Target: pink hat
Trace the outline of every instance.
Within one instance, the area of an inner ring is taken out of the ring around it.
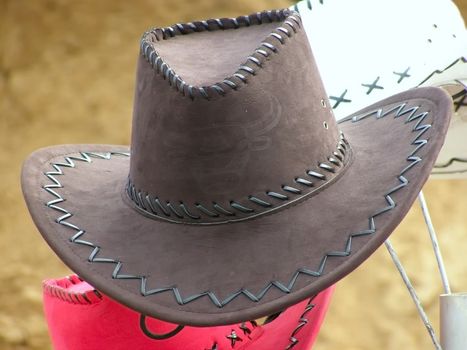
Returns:
[[[51,279],[43,282],[43,292],[45,313],[54,349],[59,350],[86,350],[153,349],[162,350],[166,349],[203,350],[246,349],[263,350],[280,349],[309,350],[315,341],[329,305],[334,286],[323,291],[316,296],[290,307],[281,313],[269,316],[264,322],[251,321],[239,324],[211,327],[184,327],[151,318],[147,318],[102,294],[77,276],[73,275],[60,279]]]

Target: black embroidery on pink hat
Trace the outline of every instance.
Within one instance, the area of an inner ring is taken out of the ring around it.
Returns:
[[[285,350],[289,350],[295,347],[299,342],[299,341],[296,337],[296,336],[302,329],[304,327],[308,324],[308,320],[306,317],[309,312],[314,309],[315,305],[315,304],[312,303],[315,297],[314,295],[308,302],[303,313],[301,315],[299,319],[298,325],[293,330],[289,339],[289,343],[285,349]]]
[[[230,334],[225,337],[230,340],[231,344],[231,347],[234,348],[236,343],[237,342],[241,342],[244,340],[236,334],[235,330],[232,329]]]

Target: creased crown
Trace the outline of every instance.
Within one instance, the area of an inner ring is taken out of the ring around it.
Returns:
[[[166,28],[153,29],[143,36],[138,64],[133,124],[130,172],[127,193],[134,206],[148,216],[174,222],[210,224],[243,220],[274,211],[310,197],[324,185],[338,176],[344,168],[348,157],[348,144],[338,130],[298,14],[288,10],[263,12],[231,19],[215,19],[176,25]]]

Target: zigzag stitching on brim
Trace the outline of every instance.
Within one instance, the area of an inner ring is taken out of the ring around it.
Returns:
[[[323,274],[328,258],[350,257],[353,239],[374,234],[376,231],[375,218],[395,208],[396,204],[391,195],[403,188],[410,182],[403,175],[410,169],[422,161],[421,157],[415,156],[417,152],[429,142],[421,137],[432,125],[422,123],[427,116],[429,112],[416,113],[421,106],[416,106],[403,110],[408,103],[403,103],[383,112],[383,108],[378,109],[360,116],[353,117],[342,121],[358,122],[373,115],[378,119],[382,118],[395,111],[395,118],[408,114],[405,124],[417,121],[411,131],[417,133],[411,144],[415,147],[406,158],[409,163],[396,177],[400,183],[384,194],[387,205],[374,213],[368,220],[368,228],[360,231],[349,234],[343,251],[330,251],[325,253],[316,271],[305,267],[296,270],[287,284],[277,281],[270,281],[257,295],[244,288],[230,294],[227,298],[220,300],[214,292],[206,291],[183,298],[178,287],[164,287],[152,289],[148,289],[148,279],[145,275],[120,274],[124,262],[111,258],[99,257],[101,248],[90,241],[84,240],[85,230],[68,221],[74,214],[57,205],[66,200],[54,190],[64,188],[56,177],[64,175],[62,168],[75,168],[75,161],[91,163],[93,158],[109,160],[115,155],[129,157],[129,153],[123,152],[107,152],[103,153],[89,152],[79,152],[80,156],[68,156],[64,157],[65,162],[59,163],[51,163],[53,170],[43,174],[52,182],[42,188],[56,198],[46,203],[47,207],[63,214],[56,219],[56,223],[64,226],[68,229],[74,230],[75,234],[69,239],[71,243],[86,246],[92,249],[88,259],[89,263],[105,263],[116,264],[112,274],[112,279],[121,279],[125,280],[132,279],[140,281],[140,293],[143,297],[165,292],[172,292],[178,304],[183,305],[207,296],[216,307],[221,308],[241,295],[245,296],[253,302],[258,302],[265,296],[270,289],[274,288],[286,294],[291,293],[298,278],[301,274],[318,278]]]

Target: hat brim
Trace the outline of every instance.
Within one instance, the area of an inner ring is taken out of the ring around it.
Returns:
[[[445,143],[441,150],[431,175],[433,178],[450,179],[461,179],[467,177],[467,143],[464,136],[467,135],[467,76],[466,78],[448,82],[438,85],[446,90],[452,97],[454,102],[454,109]],[[466,61],[466,69],[467,67],[467,59]]]
[[[129,152],[127,147],[107,145],[66,145],[50,147],[33,153],[24,164],[22,176],[23,192],[33,219],[44,238],[61,259],[74,271],[105,294],[144,314],[175,323],[198,326],[229,324],[258,318],[281,310],[323,290],[352,271],[375,251],[403,219],[429,175],[448,128],[452,102],[448,94],[437,88],[419,88],[390,97],[342,121],[340,127],[350,144],[352,159],[345,172],[339,179],[310,198],[284,210],[248,221],[208,226],[176,224],[144,217],[129,204],[124,190],[128,175],[130,157],[121,152]]]

